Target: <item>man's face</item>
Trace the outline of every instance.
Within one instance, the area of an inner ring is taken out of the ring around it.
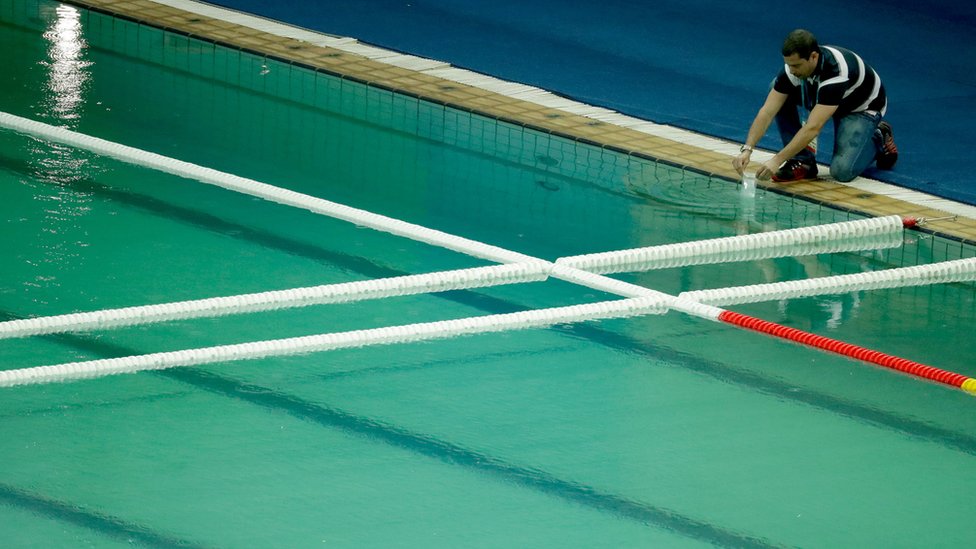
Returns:
[[[795,53],[787,57],[784,57],[784,61],[792,75],[802,79],[806,79],[812,75],[816,69],[819,56],[819,52],[812,52],[808,59],[804,59]]]

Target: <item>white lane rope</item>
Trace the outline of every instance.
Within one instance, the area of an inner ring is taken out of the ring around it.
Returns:
[[[421,226],[286,189],[131,147],[20,117],[7,113],[0,112],[0,126],[18,132],[94,152],[98,154],[136,165],[155,169],[162,172],[198,181],[284,205],[292,206],[381,231],[499,263],[517,263],[539,261],[532,257]]]
[[[599,274],[642,271],[683,266],[753,260],[858,250],[898,247],[903,241],[903,221],[898,215],[845,222],[690,242],[590,254],[561,258],[555,263]]]
[[[15,320],[0,322],[0,339],[87,330],[97,330],[167,321],[247,313],[324,304],[340,303],[380,298],[509,284],[543,281],[547,279],[551,264],[543,261],[528,263],[506,264],[370,280],[193,300]]]
[[[679,298],[717,306],[721,306],[806,297],[829,294],[837,294],[858,291],[961,282],[976,281],[976,257],[930,264],[884,270],[792,281],[713,289],[690,291],[679,294]]]
[[[658,295],[520,312],[336,333],[246,343],[61,364],[20,369],[0,371],[0,387],[99,377],[108,375],[221,362],[289,355],[382,344],[403,343],[454,337],[463,335],[550,326],[555,324],[663,313],[667,310],[666,300]]]

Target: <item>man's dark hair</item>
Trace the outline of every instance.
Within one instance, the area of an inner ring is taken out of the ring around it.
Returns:
[[[809,31],[802,29],[796,29],[788,34],[783,44],[782,51],[783,57],[789,57],[795,53],[802,59],[809,59],[811,52],[821,52],[816,37]]]

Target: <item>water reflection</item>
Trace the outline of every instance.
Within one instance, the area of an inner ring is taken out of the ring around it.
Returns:
[[[33,179],[24,183],[32,186],[37,207],[37,228],[32,238],[34,245],[25,259],[33,271],[32,277],[23,281],[24,288],[35,304],[45,305],[59,301],[64,293],[60,291],[62,274],[77,268],[83,260],[82,250],[89,246],[89,234],[81,220],[91,211],[92,193],[75,191],[73,184],[90,176],[89,154],[57,144],[32,140],[29,146]],[[56,125],[75,129],[81,120],[87,87],[91,77],[91,61],[86,59],[87,43],[84,38],[80,10],[69,6],[59,5],[55,8],[43,8],[40,15],[50,22],[42,37],[48,42],[47,59],[39,63],[47,69],[44,91],[34,109],[38,117]]]
[[[61,5],[56,8],[52,22],[43,36],[49,42],[48,53],[48,61],[44,63],[48,68],[48,83],[47,87],[50,92],[50,103],[47,115],[63,121],[76,119],[80,116],[78,111],[83,102],[83,93],[90,76],[89,69],[91,62],[83,58],[83,53],[87,46],[82,34],[81,18],[79,10],[69,6]]]

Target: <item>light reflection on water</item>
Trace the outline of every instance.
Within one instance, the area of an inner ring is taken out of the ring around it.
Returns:
[[[36,304],[49,304],[57,301],[60,273],[77,267],[84,256],[80,251],[90,245],[89,234],[81,220],[91,211],[92,194],[74,190],[73,184],[90,176],[90,159],[86,153],[60,145],[34,140],[31,145],[32,177],[22,183],[36,187],[34,195],[39,204],[37,229],[30,237],[35,243],[31,256],[24,259],[32,267],[33,276],[23,281],[24,290],[32,295]],[[84,38],[80,11],[70,6],[61,5],[43,14],[50,22],[43,36],[48,42],[47,59],[39,63],[47,69],[47,92],[34,107],[40,118],[46,118],[54,124],[75,129],[81,121],[92,64],[85,56],[88,45]]]
[[[49,68],[48,88],[51,93],[45,102],[45,115],[64,121],[77,119],[80,115],[79,108],[83,104],[85,87],[90,77],[89,69],[91,62],[85,59],[83,54],[88,45],[83,37],[79,10],[69,6],[60,5],[56,8],[53,19],[43,37],[49,42],[48,53],[49,60],[42,63]]]

